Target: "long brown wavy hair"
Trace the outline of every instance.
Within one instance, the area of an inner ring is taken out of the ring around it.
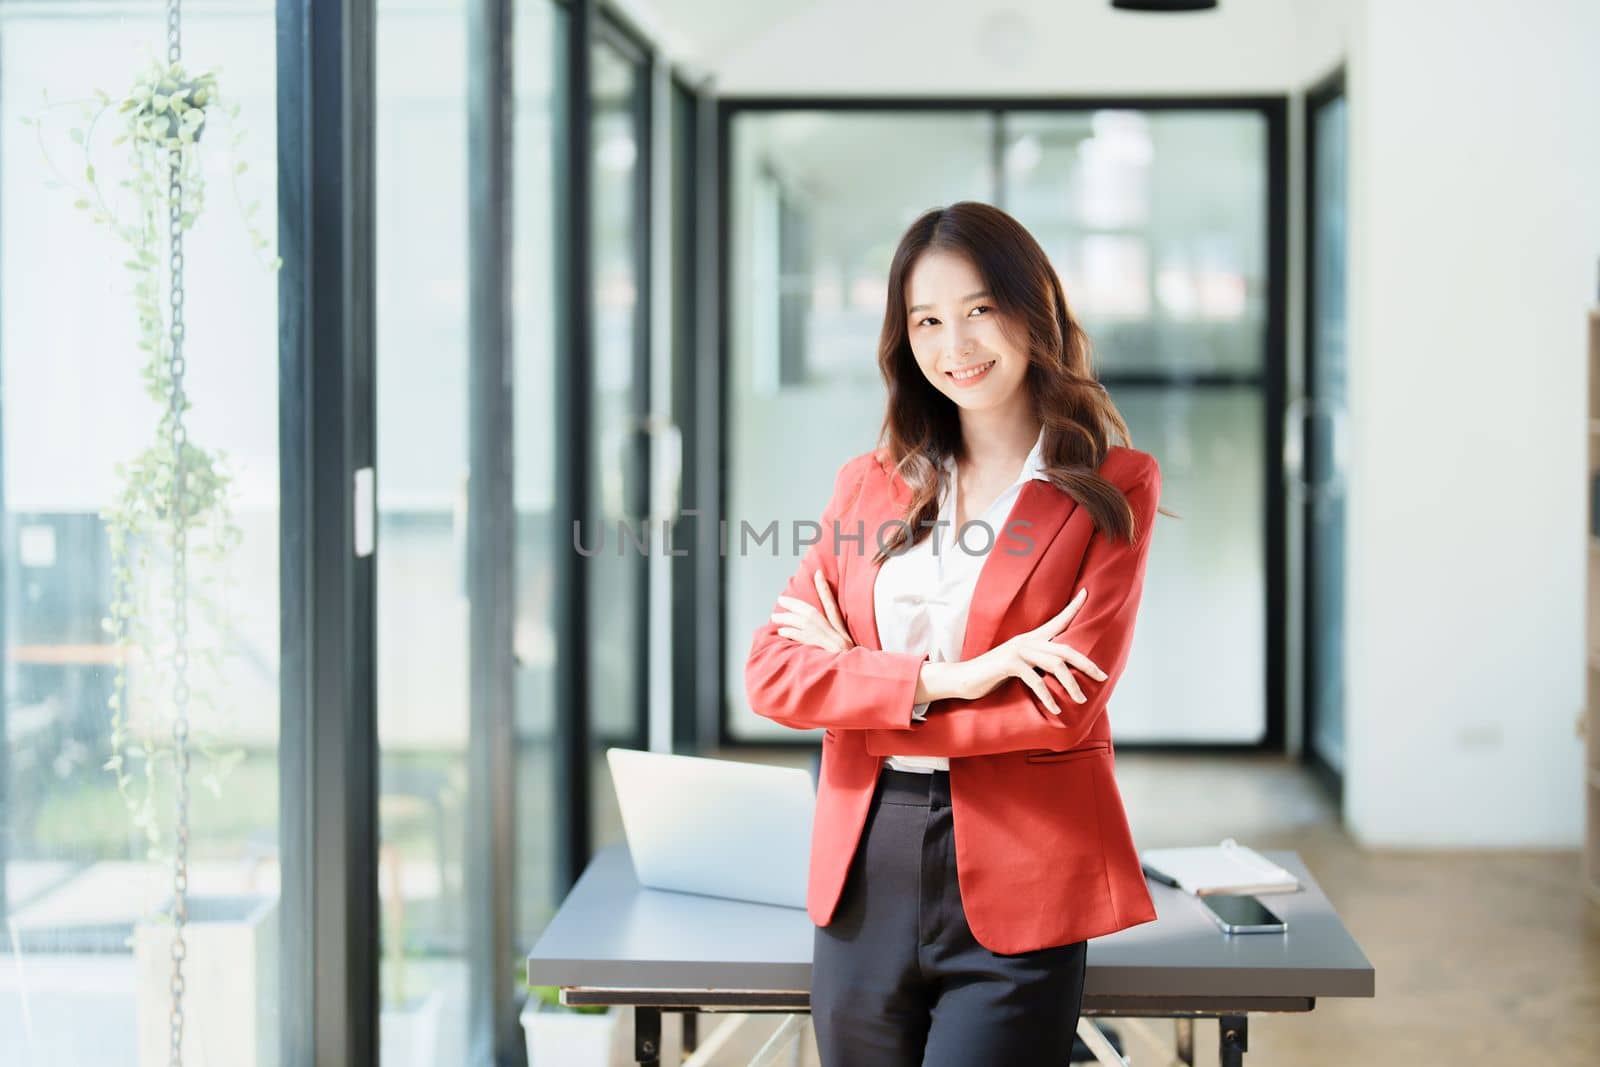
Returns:
[[[1089,339],[1071,312],[1058,275],[1034,237],[1008,213],[982,202],[966,200],[925,212],[911,224],[899,242],[890,267],[884,322],[879,342],[879,367],[889,395],[879,443],[912,493],[903,526],[877,551],[877,562],[931,534],[937,514],[942,462],[967,458],[956,404],[934,387],[921,372],[909,342],[905,285],[913,266],[926,251],[937,250],[966,256],[983,280],[1009,339],[1026,353],[1029,363],[1023,380],[1043,429],[1042,456],[1047,480],[1089,510],[1096,528],[1132,542],[1138,533],[1131,507],[1120,490],[1097,472],[1116,436],[1125,447],[1133,447],[1127,425],[1093,371]]]

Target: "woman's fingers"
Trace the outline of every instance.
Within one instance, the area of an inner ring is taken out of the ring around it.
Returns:
[[[1062,642],[1049,642],[1053,650],[1070,664],[1098,681],[1106,681],[1107,675],[1096,664],[1080,651]]]
[[[847,629],[829,588],[827,581],[819,569],[814,574],[814,583],[818,591],[819,598],[829,621],[833,627],[844,639],[847,643],[851,643]]]
[[[1038,669],[1050,671],[1058,680],[1076,703],[1085,703],[1087,699],[1062,657],[1049,650],[1061,646],[1052,646],[1047,643],[1045,646],[1029,646],[1019,649],[1025,660]]]
[[[777,632],[781,636],[830,651],[841,652],[848,650],[844,640],[829,631],[825,631],[812,627],[780,626]]]
[[[1081,588],[1072,600],[1055,616],[1037,628],[1033,632],[1049,638],[1059,633],[1076,614],[1086,600],[1087,588]]]
[[[853,644],[847,632],[834,626],[831,620],[825,617],[807,601],[786,595],[779,595],[778,603],[789,610],[772,612],[770,620],[780,625],[779,635],[831,651],[847,651]]]
[[[778,598],[778,603],[788,608],[792,611],[819,624],[827,622],[820,612],[808,602],[802,599],[781,594]]]
[[[1050,713],[1058,716],[1062,713],[1040,677],[1028,662],[1024,661],[1019,665],[1021,669],[1014,672],[1023,682],[1031,688],[1040,701]]]
[[[777,601],[812,625],[830,628],[837,632],[843,637],[848,638],[848,633],[841,621],[836,621],[835,617],[824,616],[818,609],[805,600],[780,594]],[[831,597],[823,599],[825,606],[831,606]],[[833,608],[833,616],[837,616],[837,609]]]
[[[816,608],[804,600],[780,594],[778,602],[789,609],[787,613],[797,625],[831,630],[831,624]],[[772,616],[774,621],[780,621],[778,612]]]

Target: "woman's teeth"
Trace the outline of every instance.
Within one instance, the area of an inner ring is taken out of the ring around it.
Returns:
[[[985,375],[989,369],[994,366],[995,361],[990,361],[977,367],[959,372],[950,372],[951,376],[956,382],[961,383],[973,381]]]

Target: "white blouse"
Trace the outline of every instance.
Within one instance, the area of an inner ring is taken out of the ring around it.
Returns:
[[[965,535],[958,539],[954,524],[957,490],[953,460],[945,460],[938,521],[924,540],[911,549],[884,560],[874,584],[874,609],[881,647],[888,651],[927,653],[931,661],[953,662],[960,659],[970,603],[982,565],[997,541],[1005,537],[1011,510],[1024,484],[1033,477],[1048,481],[1043,473],[1042,428],[1015,482],[998,496],[981,516],[969,516]],[[885,764],[892,769],[925,773],[948,769],[947,757],[890,755]],[[926,717],[928,702],[914,704],[913,719]]]

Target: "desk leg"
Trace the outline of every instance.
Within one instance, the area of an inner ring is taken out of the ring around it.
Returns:
[[[682,1051],[685,1056],[696,1051],[698,1044],[698,1012],[692,1009],[683,1011],[681,1015],[682,1025],[682,1037],[681,1041]]]
[[[1187,1017],[1180,1017],[1175,1020],[1175,1036],[1176,1056],[1179,1061],[1187,1067],[1194,1067],[1195,1063],[1194,1038],[1194,1019]]]
[[[1222,1067],[1242,1067],[1244,1054],[1247,1050],[1247,1017],[1243,1015],[1227,1015],[1219,1017],[1219,1061]]]
[[[659,1067],[662,1022],[660,1007],[636,1006],[634,1023],[635,1029],[635,1061],[643,1067]]]

